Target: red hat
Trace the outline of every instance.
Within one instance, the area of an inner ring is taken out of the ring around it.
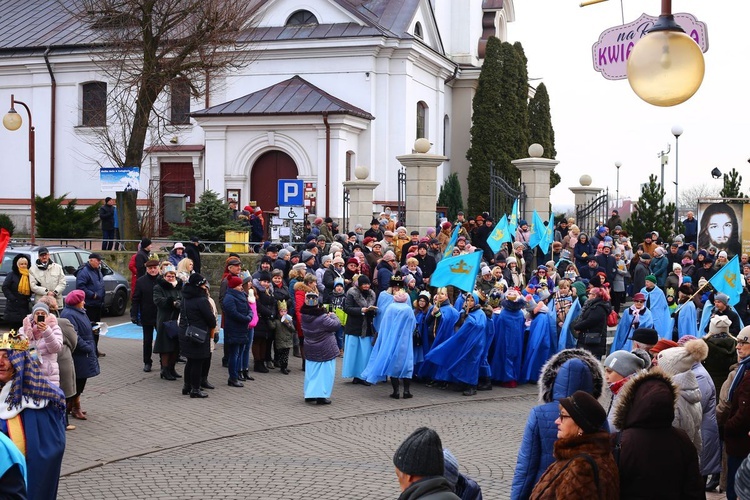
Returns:
[[[352,264],[359,265],[359,261],[356,258],[352,257],[353,258],[349,258],[346,262],[346,265]]]
[[[661,338],[650,350],[650,352],[655,355],[665,350],[670,348],[679,347],[677,343],[671,340]]]
[[[70,292],[65,298],[65,304],[69,306],[75,306],[79,304],[85,300],[85,293],[81,290],[77,289]]]
[[[441,226],[442,229],[450,229],[452,225],[451,224],[449,221],[446,221],[442,223]]]
[[[633,299],[634,301],[638,300],[639,301],[644,301],[644,303],[646,299],[644,294],[639,292],[639,293],[634,294]]]
[[[227,284],[229,288],[235,288],[238,286],[242,285],[242,279],[241,277],[232,275],[234,276],[230,276],[227,280]]]
[[[363,244],[366,245],[376,239],[368,236],[363,239]]]
[[[323,223],[323,219],[322,217],[319,217],[315,218],[313,223],[317,225],[321,224]]]

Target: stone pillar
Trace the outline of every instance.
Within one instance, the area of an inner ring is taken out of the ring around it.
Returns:
[[[598,197],[603,189],[598,187],[591,187],[592,179],[589,175],[583,174],[579,180],[580,186],[569,187],[569,190],[575,194],[574,203],[576,207],[586,204]]]
[[[553,168],[560,162],[542,157],[544,151],[542,146],[536,143],[528,147],[529,158],[515,160],[511,162],[521,173],[521,182],[525,185],[526,197],[524,212],[518,219],[530,220],[535,209],[544,221],[550,213],[550,175]]]
[[[353,230],[355,224],[359,223],[365,228],[369,228],[370,222],[373,216],[373,209],[374,191],[380,183],[373,181],[364,180],[369,176],[369,168],[365,166],[355,166],[354,173],[357,180],[347,181],[343,182],[343,187],[349,191],[349,225],[348,230]]]
[[[406,225],[409,231],[418,230],[423,236],[429,228],[435,228],[436,224],[437,180],[437,168],[449,158],[444,156],[429,154],[430,144],[427,139],[421,138],[415,142],[414,153],[400,156],[396,158],[406,169]]]

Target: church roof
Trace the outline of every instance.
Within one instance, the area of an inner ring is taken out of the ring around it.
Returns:
[[[298,76],[289,79],[242,97],[202,110],[190,114],[195,117],[261,116],[268,115],[314,115],[326,113],[331,114],[347,114],[371,120],[375,117],[363,110],[331,95]]]

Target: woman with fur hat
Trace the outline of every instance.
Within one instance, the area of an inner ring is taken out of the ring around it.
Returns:
[[[692,370],[693,363],[704,361],[708,353],[708,348],[704,342],[697,339],[686,343],[684,347],[675,347],[661,351],[654,360],[654,364],[659,367],[665,373],[671,376],[674,384],[678,390],[678,396],[675,409],[675,415],[673,426],[684,430],[692,441],[699,455],[702,449],[701,426],[703,415],[701,404],[701,393],[696,377]]]
[[[549,466],[532,491],[530,499],[574,498],[579,499],[618,499],[620,487],[617,466],[613,458],[609,442],[609,434],[601,428],[606,421],[606,412],[592,395],[583,391],[577,391],[568,397],[559,400],[559,414],[555,422],[557,426],[557,440],[554,445],[554,454],[556,461]]]
[[[318,304],[318,296],[315,292],[311,291],[306,293],[304,302],[301,308],[302,326],[305,332],[307,347],[305,354],[306,358],[306,363],[304,387],[304,397],[306,402],[315,402],[319,405],[331,404],[330,398],[332,394],[336,369],[336,358],[339,352],[335,337],[336,333],[341,327],[341,323],[335,312],[328,312]]]
[[[559,401],[580,390],[590,393],[597,399],[602,395],[604,377],[601,366],[597,359],[587,351],[580,349],[566,349],[551,357],[543,367],[538,384],[540,405],[532,408],[526,423],[522,442],[520,446],[512,485],[511,498],[522,500],[528,499],[534,486],[547,468],[554,462],[553,449],[557,436],[557,428],[553,425],[559,414]],[[609,430],[606,421],[602,429]]]
[[[632,377],[621,390],[614,412],[614,427],[620,430],[611,438],[614,447],[619,470],[621,498],[671,498],[684,500],[693,499],[705,499],[704,484],[700,473],[698,455],[694,445],[683,430],[673,427],[678,390],[663,371],[657,369],[642,372]]]

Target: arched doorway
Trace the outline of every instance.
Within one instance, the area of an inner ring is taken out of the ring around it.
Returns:
[[[262,208],[264,212],[272,211],[277,204],[278,196],[278,179],[296,179],[298,175],[297,167],[293,159],[287,154],[281,151],[275,150],[264,153],[258,158],[254,164],[251,171],[250,186],[250,199],[256,201],[258,206]]]

